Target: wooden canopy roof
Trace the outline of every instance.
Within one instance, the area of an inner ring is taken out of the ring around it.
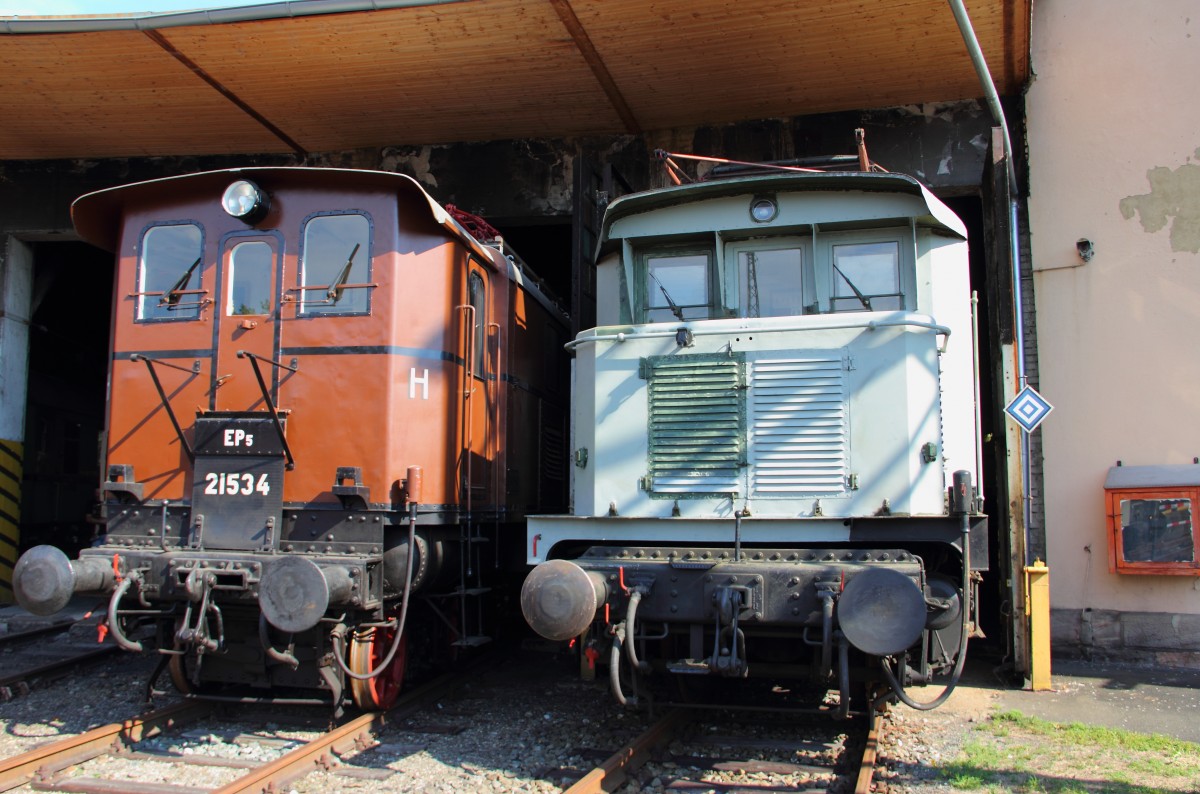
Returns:
[[[959,100],[983,95],[947,0],[796,0],[787,3],[746,0],[301,0],[220,11],[99,18],[0,19],[0,94],[8,100],[0,130],[0,159],[93,158],[195,154],[317,152],[390,145],[651,132],[753,119]],[[972,23],[1000,94],[1018,93],[1029,76],[1030,0],[966,0]]]

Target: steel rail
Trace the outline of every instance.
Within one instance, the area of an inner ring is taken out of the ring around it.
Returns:
[[[600,794],[614,790],[621,785],[629,774],[639,768],[648,760],[654,747],[670,740],[687,721],[686,712],[681,709],[674,709],[629,744],[619,750],[566,790],[566,794]]]
[[[883,714],[876,712],[872,717],[855,787],[855,794],[871,794],[872,788],[872,780],[878,755],[878,747],[883,735]]]
[[[73,620],[60,621],[49,625],[30,629],[8,632],[0,635],[0,646],[19,641],[49,634],[65,632],[74,624]]]
[[[43,769],[51,769],[56,762],[61,766],[70,763],[81,763],[106,753],[116,745],[130,745],[155,735],[166,729],[189,723],[208,715],[211,711],[211,705],[200,701],[184,701],[119,722],[105,725],[26,752],[11,758],[0,760],[0,793],[32,781]]]
[[[73,655],[50,660],[33,666],[0,676],[0,687],[8,687],[34,677],[77,665],[85,664],[108,655],[120,649],[114,644],[110,644],[95,648]]]
[[[212,794],[248,794],[252,792],[276,792],[289,783],[319,769],[329,769],[334,763],[332,756],[346,753],[353,749],[365,749],[373,745],[373,735],[390,722],[398,721],[418,711],[436,699],[473,680],[473,674],[481,667],[497,660],[492,656],[487,656],[460,670],[445,674],[401,697],[389,711],[364,714],[285,754],[276,760],[258,768],[224,786],[214,790]]]

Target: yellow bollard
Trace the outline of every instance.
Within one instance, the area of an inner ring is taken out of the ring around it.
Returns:
[[[13,571],[18,556],[20,501],[22,478],[23,445],[19,442],[0,439],[0,605],[13,603],[14,599],[12,584]]]
[[[1049,569],[1040,559],[1035,559],[1033,565],[1024,567],[1026,582],[1026,606],[1025,613],[1029,623],[1031,671],[1030,670],[1031,686],[1032,691],[1047,691],[1052,689],[1051,678],[1050,621]]]

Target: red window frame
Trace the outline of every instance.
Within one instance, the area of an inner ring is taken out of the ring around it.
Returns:
[[[1106,488],[1106,510],[1110,573],[1128,574],[1200,576],[1200,491],[1200,487],[1183,486],[1177,487],[1166,486],[1149,488]],[[1124,556],[1124,530],[1121,519],[1121,502],[1127,500],[1176,500],[1187,499],[1191,501],[1191,533],[1193,548],[1193,559],[1189,561],[1148,561],[1126,560]]]

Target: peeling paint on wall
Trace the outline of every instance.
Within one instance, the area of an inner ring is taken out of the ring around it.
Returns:
[[[1167,167],[1157,167],[1149,170],[1146,174],[1151,187],[1150,193],[1130,196],[1120,200],[1120,211],[1126,220],[1132,219],[1135,213],[1139,215],[1142,227],[1148,233],[1157,233],[1170,223],[1170,241],[1172,250],[1176,252],[1200,253],[1200,164],[1189,162],[1174,170]],[[1194,157],[1200,158],[1200,149],[1196,149]]]
[[[436,176],[432,172],[430,162],[433,147],[427,146],[420,147],[387,147],[382,150],[379,168],[386,171],[407,173],[427,188],[435,188],[439,186]]]

